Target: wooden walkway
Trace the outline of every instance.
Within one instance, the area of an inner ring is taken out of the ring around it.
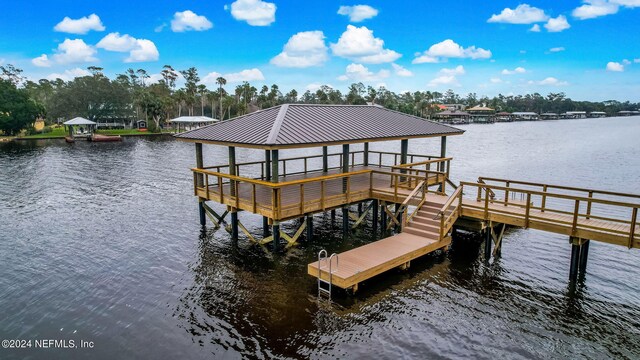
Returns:
[[[529,209],[527,215],[527,209],[521,204],[506,205],[502,203],[489,202],[486,215],[484,210],[485,206],[484,201],[466,198],[463,199],[462,216],[476,220],[483,220],[515,226],[540,230],[570,236],[634,248],[640,248],[640,226],[636,223],[634,239],[630,242],[630,236],[631,226],[624,221],[603,220],[581,217],[576,218],[574,227],[574,216],[550,211],[543,211],[536,209]]]

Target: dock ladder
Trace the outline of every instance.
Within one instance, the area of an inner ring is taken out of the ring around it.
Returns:
[[[318,297],[321,298],[325,295],[329,300],[331,299],[332,283],[332,274],[333,276],[332,265],[334,256],[336,260],[336,267],[340,266],[339,265],[339,259],[337,254],[333,253],[331,256],[327,257],[327,251],[323,249],[318,254]],[[328,263],[328,271],[329,277],[328,281],[322,279],[321,274],[323,261]]]

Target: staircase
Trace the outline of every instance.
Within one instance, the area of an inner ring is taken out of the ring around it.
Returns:
[[[438,241],[440,240],[440,221],[438,218],[441,207],[437,204],[428,202],[425,203],[410,220],[404,228],[403,231],[407,233]]]
[[[455,222],[461,214],[462,194],[462,187],[459,187],[447,200],[444,205],[427,201],[422,202],[412,215],[407,217],[405,214],[405,222],[403,228],[403,232],[421,237],[438,241],[442,241],[447,237]]]

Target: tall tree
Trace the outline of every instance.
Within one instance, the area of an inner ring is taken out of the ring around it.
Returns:
[[[23,89],[18,89],[14,83],[9,80],[0,79],[0,130],[9,135],[15,135],[35,122],[36,118],[44,114],[44,107],[29,97],[28,92]]]

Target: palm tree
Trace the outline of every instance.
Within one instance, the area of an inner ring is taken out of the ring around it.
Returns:
[[[220,120],[222,120],[224,116],[222,103],[223,95],[223,86],[227,83],[226,79],[222,77],[218,77],[216,80],[216,84],[220,85],[219,86],[220,102],[221,102],[220,111]]]
[[[206,87],[204,84],[199,84],[197,87],[199,95],[200,93],[201,111],[201,115],[204,116],[204,109],[206,98],[207,92],[208,92]]]

